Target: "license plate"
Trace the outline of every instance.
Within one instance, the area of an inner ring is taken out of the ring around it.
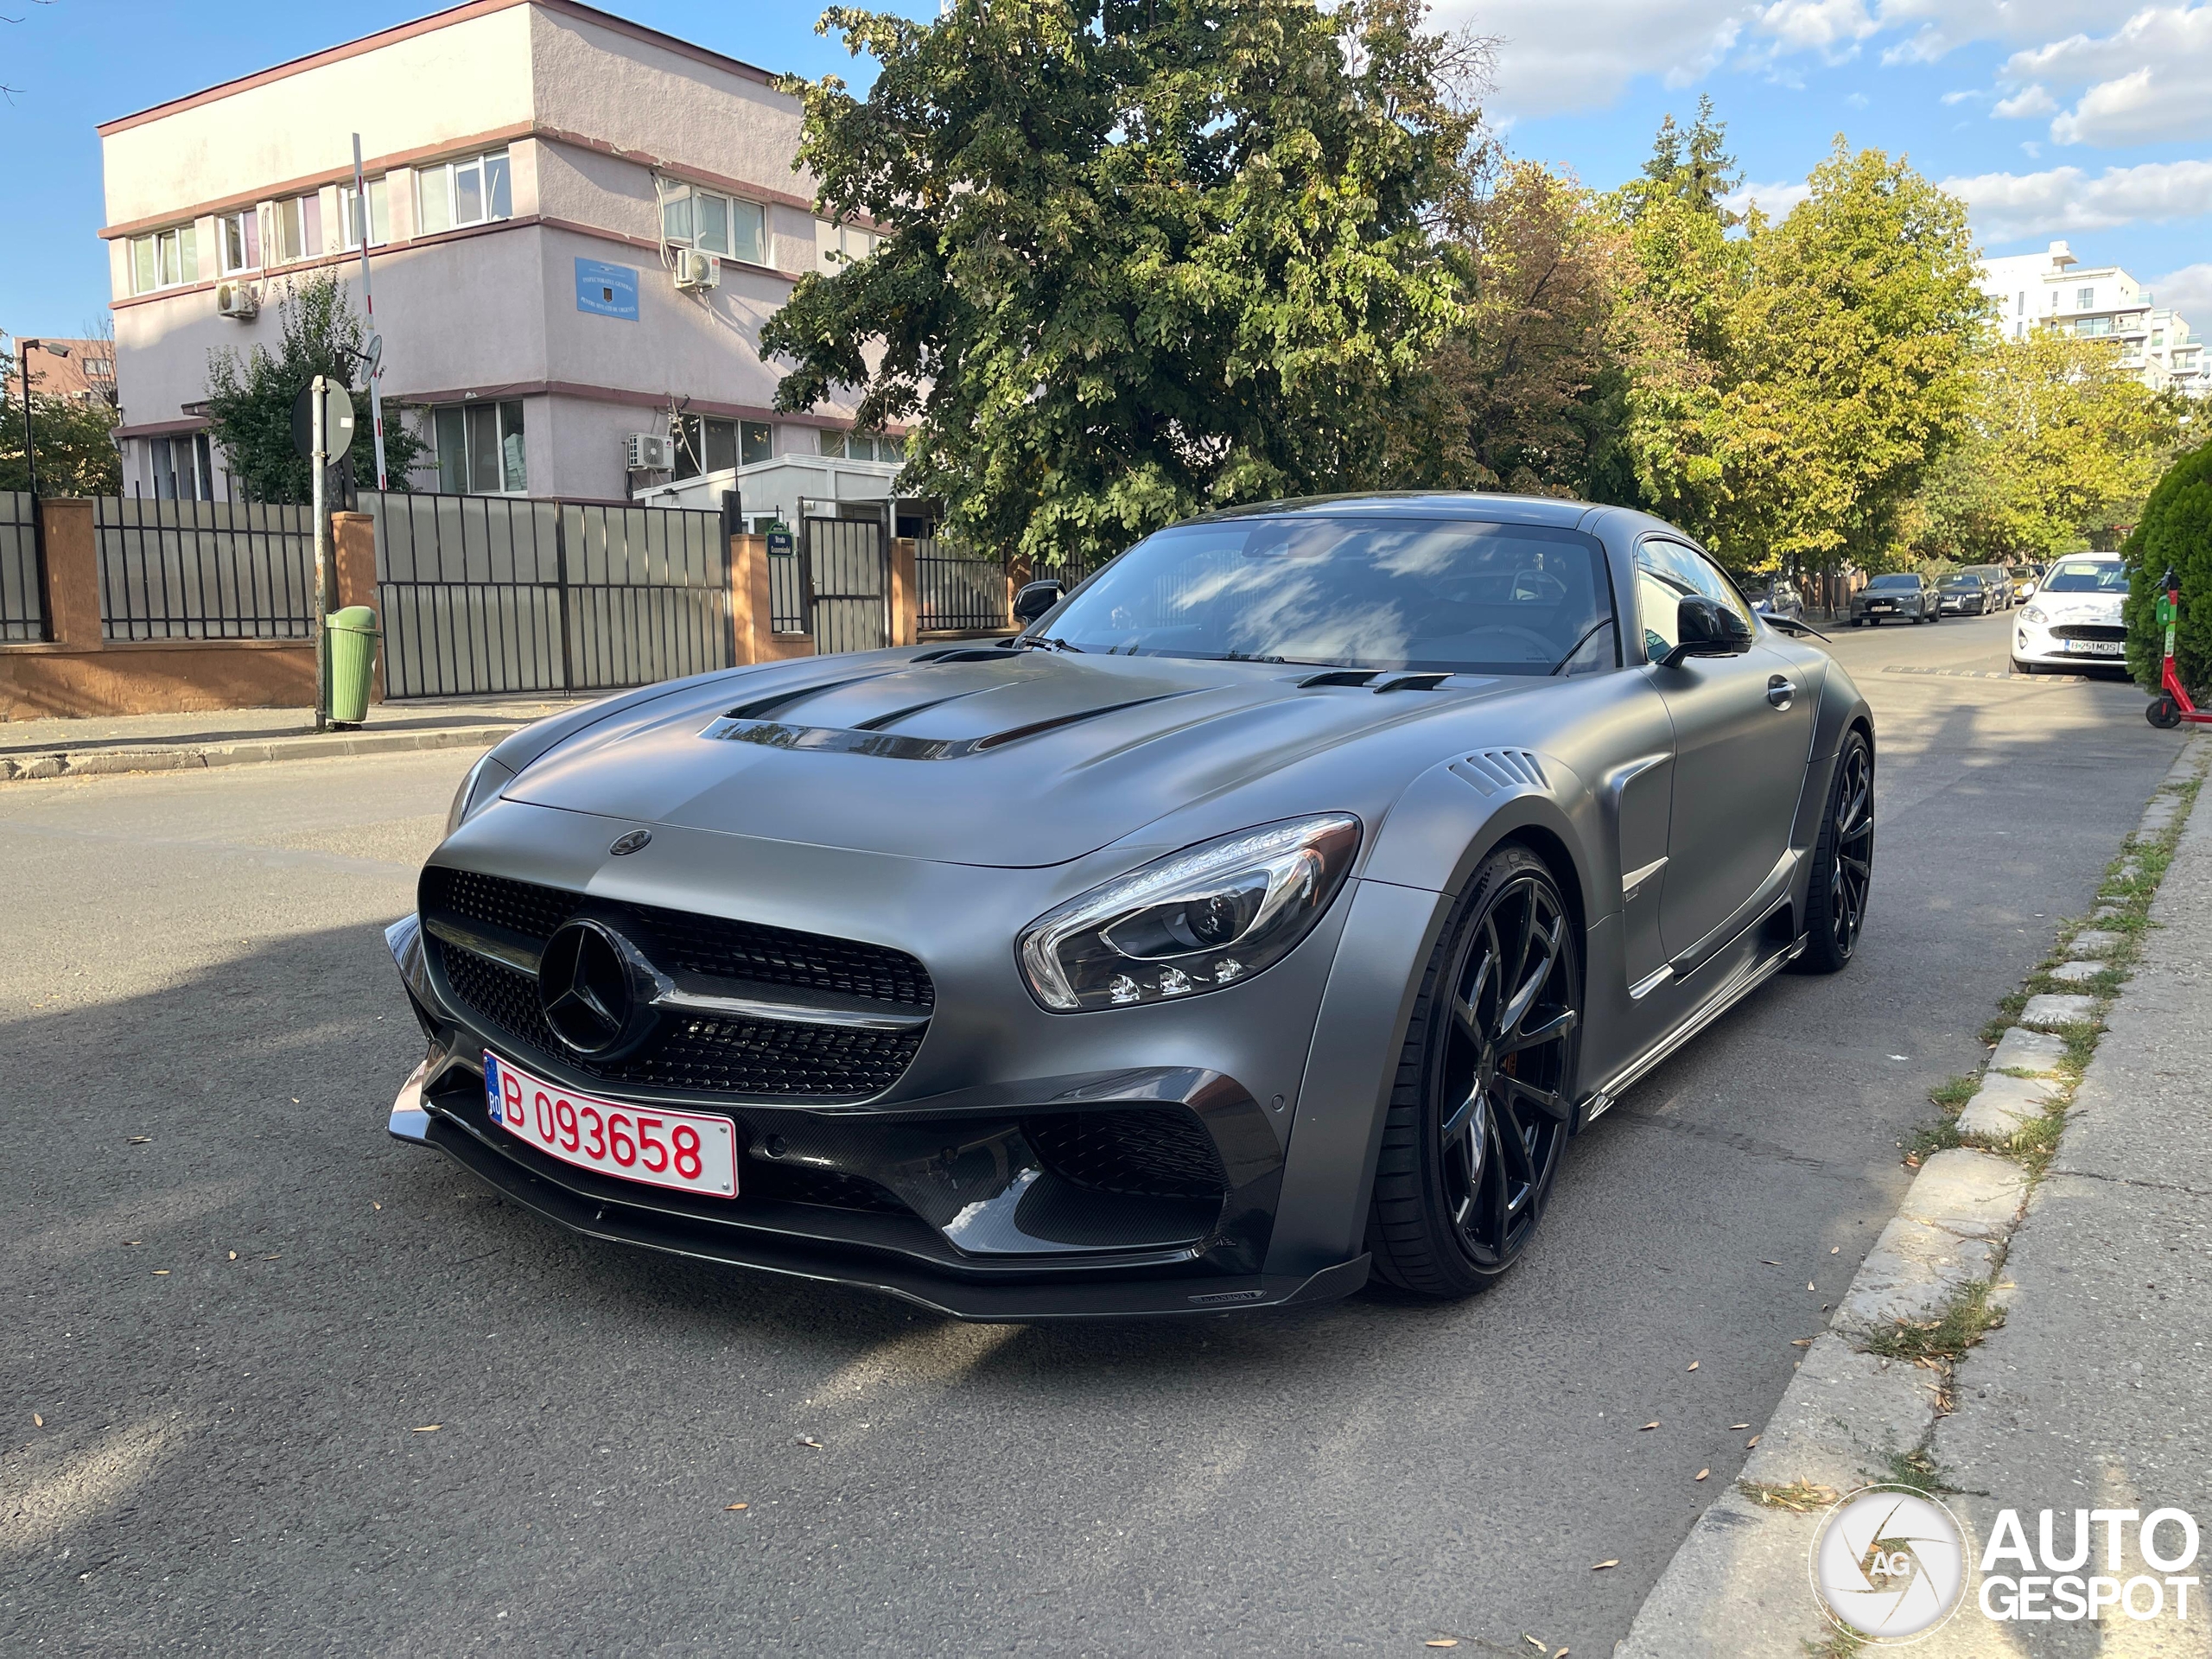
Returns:
[[[484,1069],[488,1111],[492,1120],[541,1152],[568,1163],[620,1179],[733,1198],[737,1191],[734,1124],[727,1118],[607,1102],[539,1080],[486,1051]]]
[[[2124,654],[2124,643],[2116,641],[2073,640],[2065,643],[2070,653],[2104,656],[2119,656]]]
[[[1878,611],[1886,612],[1894,608],[1891,603],[1885,601],[1871,602],[1868,607],[1871,611]]]

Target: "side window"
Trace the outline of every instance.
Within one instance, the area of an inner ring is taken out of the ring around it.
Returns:
[[[1706,596],[1732,609],[1751,626],[1753,619],[1748,606],[1732,583],[1706,556],[1682,543],[1653,538],[1639,543],[1637,554],[1637,607],[1648,660],[1662,657],[1677,643],[1676,613],[1681,599],[1694,594]]]

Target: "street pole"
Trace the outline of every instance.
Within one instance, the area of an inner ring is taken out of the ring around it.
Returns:
[[[357,228],[359,244],[365,314],[372,344],[372,357],[368,367],[367,378],[372,409],[372,432],[378,491],[388,490],[379,387],[381,371],[381,341],[375,327],[371,279],[370,243],[371,217],[363,169],[360,135],[353,134]]]
[[[319,373],[312,382],[312,503],[315,569],[315,613],[313,620],[316,671],[315,728],[319,734],[327,728],[328,697],[328,644],[324,616],[328,610],[329,531],[327,497],[327,477],[328,467],[327,420],[327,378]]]
[[[49,604],[42,512],[41,509],[35,471],[35,440],[33,428],[29,353],[40,341],[18,337],[19,369],[22,379],[26,462],[32,524],[34,560],[42,608]]]

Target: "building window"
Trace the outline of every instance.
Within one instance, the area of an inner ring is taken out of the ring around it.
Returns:
[[[430,413],[438,470],[437,491],[443,493],[518,494],[527,491],[523,403],[515,401],[435,406]]]
[[[509,155],[505,149],[435,167],[416,169],[416,233],[425,235],[512,217]]]
[[[691,186],[661,186],[662,233],[664,241],[672,246],[693,248],[754,264],[767,264],[764,208],[760,205]]]
[[[249,207],[223,214],[215,220],[215,237],[219,246],[221,273],[228,275],[259,269],[261,263],[259,219],[256,209]]]
[[[875,252],[882,238],[857,226],[834,225],[827,221],[817,220],[817,256],[823,270],[834,273],[849,264],[869,257]]]
[[[149,439],[149,460],[154,495],[160,499],[214,500],[212,455],[208,434],[204,432]]]
[[[2082,288],[2077,290],[2075,309],[2082,311],[2092,309],[2094,306],[2094,288]]]
[[[189,225],[131,238],[132,292],[140,294],[198,282],[196,226]]]
[[[383,246],[388,240],[389,230],[386,181],[380,177],[366,181],[369,210],[369,240],[372,246]],[[357,251],[360,245],[359,231],[359,194],[351,184],[340,187],[339,205],[342,226],[341,245],[345,251]]]
[[[903,461],[903,441],[887,435],[825,430],[821,433],[821,453],[826,455],[856,461],[896,463]]]
[[[675,432],[676,452],[672,479],[677,481],[744,465],[748,467],[773,458],[772,428],[769,423],[740,422],[690,416],[679,416]]]
[[[319,257],[322,251],[321,204],[319,194],[272,203],[272,226],[279,263],[289,263]]]
[[[2025,302],[2027,296],[2025,291],[2020,291],[2017,296],[2016,315],[2024,316],[2025,313]]]

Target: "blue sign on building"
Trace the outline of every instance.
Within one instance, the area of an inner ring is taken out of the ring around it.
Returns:
[[[580,257],[575,260],[576,308],[585,313],[630,321],[639,321],[639,272],[633,268]]]

